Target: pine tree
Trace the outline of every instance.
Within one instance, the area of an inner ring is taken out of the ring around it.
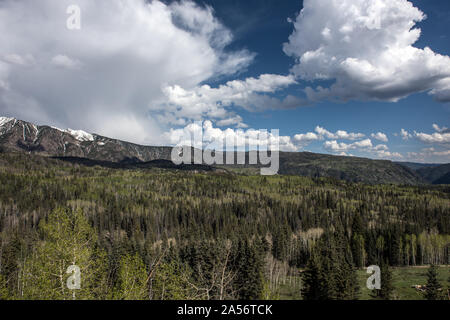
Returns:
[[[247,240],[240,240],[238,248],[237,266],[238,268],[235,283],[235,287],[238,293],[239,299],[248,300],[252,300],[261,299],[263,295],[264,284],[263,269],[263,260],[259,250]]]
[[[313,249],[305,271],[302,274],[303,285],[302,294],[305,300],[352,300],[357,299],[359,290],[356,272],[352,264],[352,256],[350,251],[350,247],[344,236],[338,233],[335,235],[327,232],[318,242]]]
[[[354,262],[356,266],[356,267],[360,268],[364,267],[365,263],[366,257],[364,238],[361,234],[355,233],[354,233],[352,237],[352,253]]]
[[[437,269],[435,265],[431,265],[428,270],[427,275],[427,280],[425,294],[425,298],[428,300],[440,300],[442,297],[442,287],[437,278]]]
[[[323,271],[321,267],[321,259],[315,251],[308,260],[305,270],[301,273],[302,281],[302,286],[301,293],[304,300],[319,300],[326,299],[327,295],[323,291],[323,281],[325,280],[323,275]]]
[[[281,261],[283,261],[287,258],[288,244],[288,226],[284,225],[280,227],[277,230],[273,235],[273,240],[272,253],[275,258]]]

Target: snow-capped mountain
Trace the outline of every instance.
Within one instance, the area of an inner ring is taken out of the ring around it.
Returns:
[[[150,161],[158,159],[170,159],[171,147],[158,147],[144,146],[109,138],[79,130],[69,129],[65,130],[49,126],[42,126],[13,118],[0,117],[0,148],[4,151],[15,151],[33,153],[48,156],[71,157],[78,157],[96,160],[117,162],[126,161]]]

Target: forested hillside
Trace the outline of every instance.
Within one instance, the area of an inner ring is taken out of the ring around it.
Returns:
[[[82,287],[75,292],[78,299],[262,299],[279,297],[281,280],[287,278],[294,283],[303,279],[302,294],[304,299],[357,299],[360,293],[356,270],[367,265],[413,266],[431,264],[449,264],[450,226],[450,186],[418,186],[368,185],[325,178],[314,179],[296,176],[244,176],[215,171],[205,172],[154,168],[123,169],[84,165],[31,155],[0,153],[0,297],[8,299],[73,299],[72,293],[65,287],[67,266],[75,264],[81,267]],[[314,274],[321,277],[319,283]]]
[[[425,181],[435,184],[450,184],[450,164],[444,164],[442,165],[441,165],[430,167],[421,168],[416,171]]]

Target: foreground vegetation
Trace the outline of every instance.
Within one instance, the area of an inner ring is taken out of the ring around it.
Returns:
[[[153,299],[271,299],[292,297],[308,299],[367,299],[362,273],[357,270],[366,266],[388,264],[393,268],[394,293],[391,298],[413,298],[406,286],[424,283],[412,267],[431,264],[448,265],[450,240],[450,188],[445,186],[423,186],[365,185],[324,178],[316,179],[292,176],[243,176],[214,172],[205,173],[157,169],[137,169],[127,170],[85,166],[30,155],[0,154],[0,297],[4,299]],[[71,265],[79,265],[82,279],[81,290],[67,290],[67,268]],[[448,268],[439,268],[439,280],[446,289]]]

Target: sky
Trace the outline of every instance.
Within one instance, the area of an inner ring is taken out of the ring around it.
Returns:
[[[279,129],[281,151],[305,151],[403,161],[450,163],[450,33],[450,2],[437,0],[306,0],[302,1],[250,0],[155,1],[135,0],[0,0],[0,115],[63,128],[77,129],[147,145],[176,145],[185,134],[201,131],[208,142],[228,137],[253,136],[266,130]],[[68,28],[66,21],[74,16],[66,10],[72,4],[80,8],[80,28]]]

